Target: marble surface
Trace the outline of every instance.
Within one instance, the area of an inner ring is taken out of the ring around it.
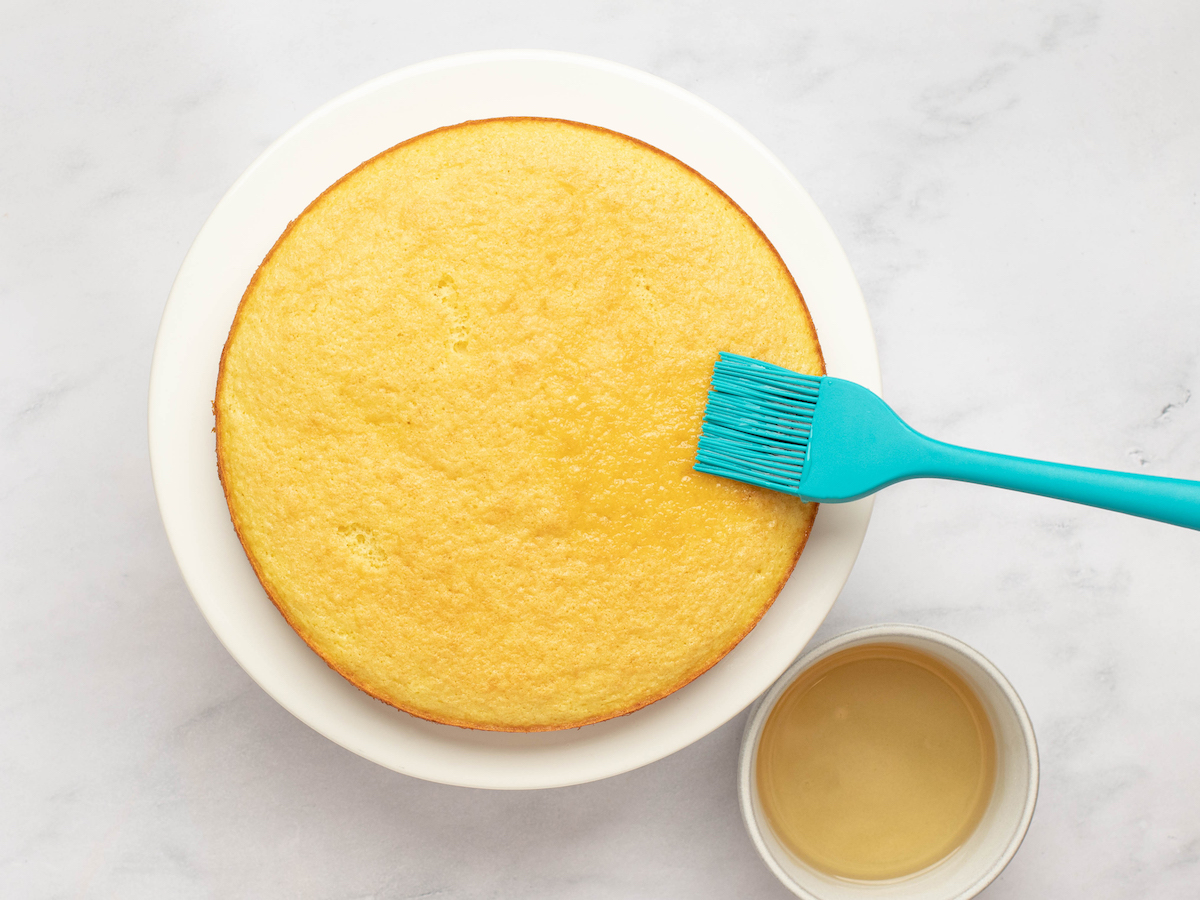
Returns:
[[[537,793],[488,793],[422,783],[367,763],[296,722],[248,679],[210,633],[183,585],[160,527],[148,467],[144,421],[149,363],[163,301],[187,247],[218,198],[265,146],[312,108],[371,77],[410,63],[463,50],[518,46],[573,50],[637,66],[680,84],[734,116],[781,156],[823,208],[860,276],[877,332],[888,400],[916,426],[949,441],[1097,466],[1200,479],[1200,6],[1185,2],[886,2],[314,4],[308,1],[96,4],[11,0],[0,8],[0,552],[0,894],[7,897],[648,898],[785,897],[742,831],[732,777],[743,716],[668,759],[606,782]],[[1200,534],[1055,502],[946,483],[916,483],[882,493],[857,567],[819,637],[873,621],[915,622],[948,631],[988,654],[1023,695],[1041,740],[1042,792],[1025,846],[984,897],[1195,897],[1200,875]]]

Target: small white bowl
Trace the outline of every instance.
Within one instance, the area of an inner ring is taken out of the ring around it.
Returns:
[[[1014,856],[1024,837],[1034,812],[1039,782],[1039,765],[1036,741],[1031,722],[1015,690],[994,665],[972,648],[940,632],[913,625],[879,625],[856,629],[834,638],[801,657],[767,692],[751,714],[743,738],[738,772],[740,803],[745,823],[756,848],[776,876],[798,897],[815,900],[968,900],[990,884]],[[775,836],[761,809],[755,778],[757,752],[764,724],[781,695],[803,671],[822,659],[845,648],[876,643],[898,644],[922,651],[952,667],[975,691],[990,718],[996,740],[996,779],[992,798],[977,828],[962,846],[938,863],[913,875],[884,881],[858,881],[829,876],[809,866],[785,848]]]

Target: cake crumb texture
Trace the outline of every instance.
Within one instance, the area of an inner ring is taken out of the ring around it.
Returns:
[[[825,372],[816,336],[799,291],[771,244],[735,204],[703,178],[667,154],[614,132],[559,120],[503,119],[464,123],[420,136],[371,159],[316,199],[276,244],[245,293],[223,356],[216,400],[218,458],[229,507],[243,545],[269,595],[301,637],[351,682],[389,704],[434,721],[501,731],[574,727],[632,711],[682,686],[716,662],[752,628],[787,579],[811,527],[816,508],[795,499],[691,470],[712,367],[719,349],[745,354],[815,375]]]

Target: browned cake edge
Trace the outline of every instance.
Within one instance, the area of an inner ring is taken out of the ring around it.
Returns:
[[[779,261],[800,300],[801,308],[815,337],[816,329],[802,295],[788,267],[770,240],[753,219],[722,189],[693,168],[657,147],[627,135],[599,126],[562,119],[526,116],[514,116],[466,121],[425,132],[393,146],[370,158],[332,184],[308,205],[285,229],[257,268],[242,297],[221,355],[215,396],[212,406],[215,421],[217,468],[235,532],[264,591],[289,625],[328,666],[360,690],[388,705],[419,718],[442,724],[478,730],[524,733],[572,729],[631,714],[679,690],[714,666],[745,638],[771,607],[794,570],[809,537],[816,512],[802,536],[791,564],[771,597],[744,631],[711,659],[661,693],[623,709],[567,723],[551,725],[514,726],[489,724],[445,718],[383,699],[327,658],[291,617],[275,595],[242,531],[225,474],[222,438],[220,401],[226,372],[226,357],[241,323],[246,301],[266,265],[299,220],[333,189],[376,160],[406,145],[440,132],[486,122],[558,122],[609,134],[645,148],[682,166],[718,193],[749,222]],[[824,361],[818,338],[817,351],[821,375],[825,374]]]

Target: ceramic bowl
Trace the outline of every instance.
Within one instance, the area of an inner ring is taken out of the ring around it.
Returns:
[[[807,652],[783,675],[757,705],[745,728],[739,763],[738,780],[741,809],[746,826],[759,854],[784,885],[804,900],[966,900],[976,895],[995,879],[1018,850],[1034,813],[1039,781],[1039,765],[1036,741],[1030,720],[1014,688],[990,661],[962,642],[934,630],[912,625],[876,625],[844,633]],[[760,737],[767,718],[786,689],[810,666],[845,648],[879,643],[898,644],[924,652],[948,665],[963,678],[981,700],[992,725],[996,741],[996,781],[991,800],[978,826],[964,844],[937,864],[906,877],[879,881],[859,881],[830,876],[813,868],[791,853],[776,837],[762,811],[754,776]]]

